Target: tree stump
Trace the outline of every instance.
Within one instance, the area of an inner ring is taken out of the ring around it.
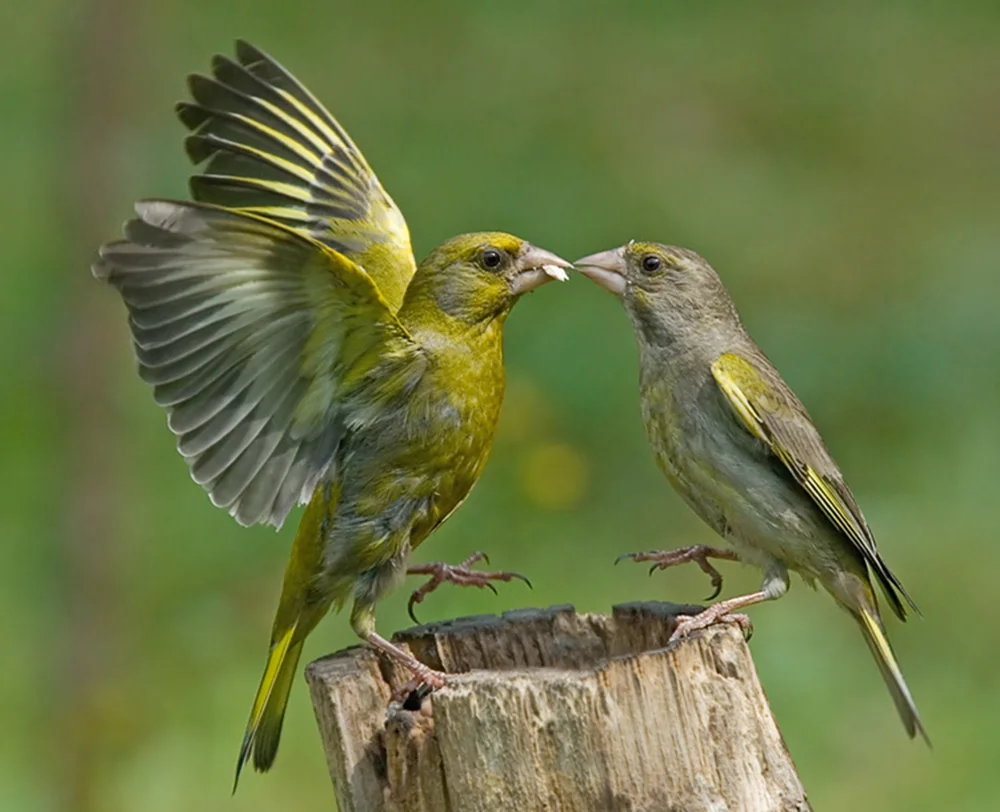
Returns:
[[[658,603],[616,605],[611,615],[579,615],[569,606],[514,611],[420,626],[395,635],[394,640],[433,668],[459,674],[443,689],[422,700],[412,694],[404,703],[390,702],[391,693],[409,678],[393,663],[365,647],[355,647],[310,663],[306,672],[340,812],[542,812],[656,812],[670,810],[810,810],[808,801],[766,700],[740,629],[729,624],[712,627],[677,643],[667,644],[677,617],[700,608]]]

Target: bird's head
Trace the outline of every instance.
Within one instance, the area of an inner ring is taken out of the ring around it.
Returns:
[[[565,269],[572,267],[570,263],[553,254],[514,236],[497,231],[462,235],[449,240],[439,246],[420,264],[407,292],[405,307],[412,307],[422,302],[432,302],[445,314],[456,320],[470,324],[482,323],[505,315],[520,296],[554,279],[565,281],[567,277]]]
[[[699,330],[738,322],[731,299],[716,272],[700,255],[687,249],[650,242],[632,241],[620,247],[581,258],[573,262],[576,269],[621,300],[636,326],[647,339],[674,340],[683,332],[692,328]]]

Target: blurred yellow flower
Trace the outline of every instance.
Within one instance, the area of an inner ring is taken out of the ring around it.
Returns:
[[[529,499],[541,507],[552,510],[564,510],[578,505],[587,492],[589,476],[589,466],[585,457],[568,444],[560,442],[543,442],[529,448],[523,458],[520,475],[522,489]]]

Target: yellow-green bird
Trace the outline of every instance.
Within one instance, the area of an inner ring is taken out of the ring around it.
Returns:
[[[209,164],[191,183],[197,202],[141,201],[121,240],[103,246],[93,274],[117,287],[126,305],[141,377],[150,385],[196,481],[242,524],[267,523],[280,527],[294,505],[306,503],[284,578],[266,665],[239,755],[236,777],[251,754],[257,770],[267,770],[275,758],[287,699],[305,638],[328,611],[352,602],[351,625],[359,636],[407,666],[419,680],[438,688],[445,678],[375,633],[375,602],[405,576],[408,554],[457,509],[480,476],[490,450],[504,392],[502,326],[516,299],[552,278],[565,278],[566,261],[507,233],[461,235],[440,245],[415,269],[405,221],[341,126],[294,78],[261,52],[241,41],[236,62],[216,56],[212,77],[192,77],[193,102],[179,105],[180,116],[194,131],[187,143],[192,158]],[[486,584],[491,573],[464,573],[463,583]],[[453,573],[437,569],[438,581]]]
[[[927,736],[885,633],[871,579],[874,574],[895,614],[905,620],[904,600],[916,608],[877,550],[874,537],[840,471],[799,399],[746,331],[719,276],[703,258],[689,250],[648,242],[631,242],[624,246],[576,260],[575,267],[621,300],[633,324],[639,349],[641,405],[646,431],[660,469],[687,504],[733,547],[733,551],[703,547],[630,555],[662,568],[694,560],[712,577],[718,595],[722,579],[707,558],[736,559],[763,569],[764,581],[760,591],[718,602],[679,623],[674,636],[681,636],[720,620],[735,620],[747,627],[746,617],[732,614],[750,605],[782,596],[789,587],[789,570],[798,572],[809,584],[820,583],[857,622],[883,676],[909,735]]]

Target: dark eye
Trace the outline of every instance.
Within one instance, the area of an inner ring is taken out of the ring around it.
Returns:
[[[484,268],[489,269],[495,269],[502,263],[502,254],[497,250],[492,248],[488,248],[483,251],[481,258],[481,263]]]
[[[659,256],[652,254],[647,254],[642,258],[641,263],[643,270],[649,273],[659,270],[662,264],[662,260]]]

